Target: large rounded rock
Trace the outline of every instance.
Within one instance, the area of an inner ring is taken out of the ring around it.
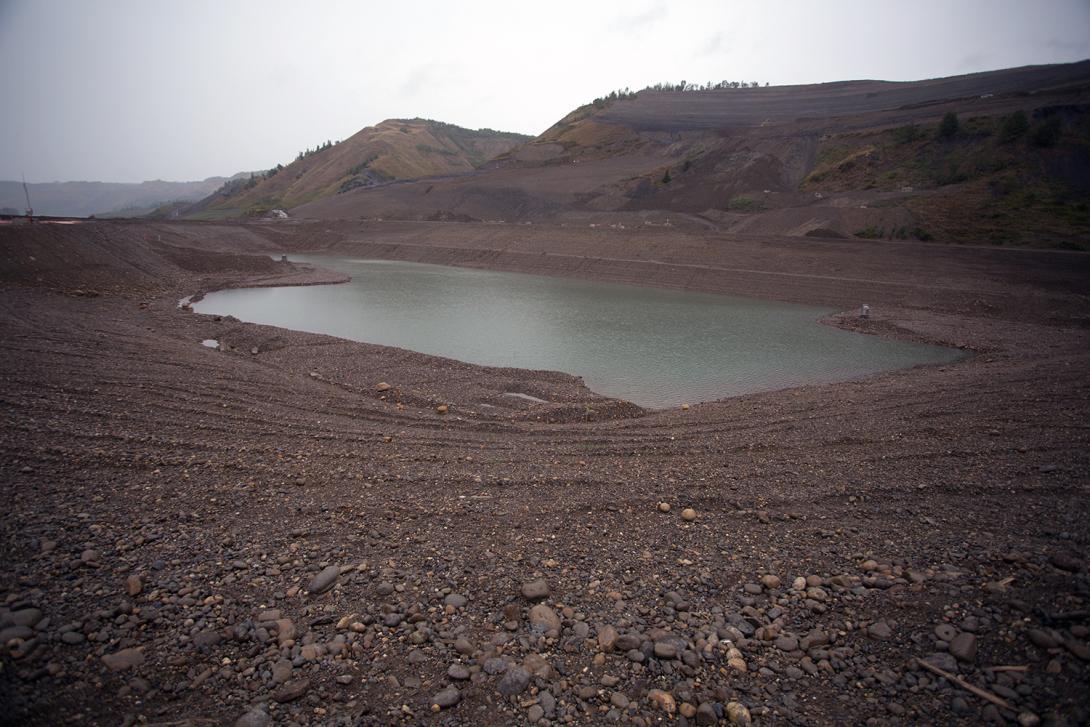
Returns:
[[[312,579],[307,588],[308,592],[312,594],[319,594],[333,587],[340,573],[340,567],[332,565],[324,569]]]
[[[102,660],[109,670],[115,672],[131,669],[141,666],[145,660],[144,653],[135,648],[127,648],[111,654],[102,655]]]
[[[869,626],[867,632],[871,639],[882,641],[889,640],[892,636],[892,630],[888,623],[883,620],[874,623]]]
[[[654,655],[660,659],[673,659],[677,658],[678,650],[676,645],[668,641],[659,641],[654,643],[653,650]]]
[[[750,727],[752,724],[752,718],[748,709],[740,703],[736,702],[729,702],[726,707],[726,713],[730,724],[739,727]]]
[[[524,598],[533,601],[542,600],[548,597],[550,590],[548,585],[544,579],[538,579],[528,582],[522,585],[521,592]]]
[[[695,716],[695,721],[698,726],[708,726],[718,724],[718,716],[712,703],[708,702],[703,702],[697,708]]]
[[[302,697],[309,691],[310,685],[309,680],[305,678],[288,682],[273,694],[273,699],[280,703],[286,703],[294,701]]]
[[[647,693],[648,699],[668,714],[673,715],[677,709],[676,701],[672,695],[664,690],[656,689],[652,689]]]
[[[431,700],[432,705],[439,707],[441,709],[446,709],[457,705],[460,701],[460,693],[458,689],[452,686],[449,686],[434,695]]]
[[[615,628],[611,625],[607,625],[598,630],[597,636],[597,640],[600,649],[605,652],[611,652],[615,648],[619,635]]]
[[[14,639],[31,639],[34,633],[30,627],[20,625],[15,625],[0,630],[0,645],[4,644]]]
[[[957,635],[958,631],[951,624],[941,623],[934,628],[934,633],[936,638],[942,641],[949,642],[953,640]]]
[[[509,696],[521,694],[528,686],[531,678],[529,672],[522,668],[516,666],[508,669],[500,680],[497,686],[498,691],[505,696]]]
[[[925,660],[932,665],[949,672],[953,673],[958,670],[956,659],[946,652],[936,652],[927,656]]]
[[[547,633],[551,631],[559,632],[561,628],[561,620],[554,610],[545,604],[537,604],[530,609],[529,616],[529,621],[532,629],[540,633]]]
[[[43,614],[41,610],[37,608],[25,608],[20,610],[12,612],[3,620],[17,626],[24,626],[32,629],[35,625],[43,619]]]
[[[948,649],[950,654],[954,656],[957,660],[967,663],[971,663],[975,662],[977,653],[977,640],[975,635],[965,632],[961,632],[954,639],[950,641]]]
[[[265,712],[259,709],[255,709],[245,713],[236,720],[233,727],[271,727],[273,724],[271,717]]]
[[[444,597],[444,605],[453,607],[457,609],[462,608],[468,603],[468,599],[464,595],[452,593]]]

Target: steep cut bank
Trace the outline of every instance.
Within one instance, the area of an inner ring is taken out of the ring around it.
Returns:
[[[354,192],[299,207],[292,214],[323,219],[429,219],[441,215],[485,220],[566,221],[575,224],[660,224],[688,217],[719,231],[796,236],[877,238],[1083,248],[1090,244],[1090,173],[1090,61],[1063,65],[1031,67],[916,82],[855,81],[817,85],[676,92],[654,91],[574,110],[542,135],[510,150],[472,174],[454,179],[400,184]],[[958,117],[958,127],[944,131],[940,124],[947,113]]]
[[[526,721],[580,724],[761,723],[1081,723],[1090,717],[1087,677],[1089,419],[1087,329],[1049,311],[1082,305],[1087,280],[1064,271],[1077,254],[960,250],[961,265],[924,256],[904,275],[886,267],[895,245],[679,235],[668,240],[689,256],[706,247],[762,266],[724,274],[723,286],[744,285],[804,249],[810,271],[777,278],[777,295],[893,296],[904,284],[921,288],[893,309],[877,304],[871,329],[962,340],[979,353],[960,365],[746,397],[647,416],[618,411],[614,420],[568,376],[473,367],[405,352],[186,313],[175,300],[199,286],[239,282],[279,264],[238,254],[382,242],[374,227],[320,225],[100,225],[42,229],[0,227],[5,277],[0,286],[0,491],[8,508],[0,524],[3,724],[112,724],[121,714],[146,723],[373,725],[397,723],[503,725]],[[597,261],[588,273],[625,272],[623,231],[556,229],[549,247],[512,226],[505,237],[551,256],[567,247]],[[396,223],[390,234],[404,250],[439,249],[456,225]],[[1012,320],[1016,307],[965,307],[962,294],[1005,288],[1022,300],[1051,299]],[[498,233],[491,248],[440,254],[475,255],[479,265],[533,257],[501,249]],[[228,271],[185,270],[156,247],[161,239],[190,261],[213,260]],[[503,391],[550,400],[539,420],[535,403]],[[74,272],[33,258],[79,262]],[[1033,275],[1013,275],[1023,254]]]

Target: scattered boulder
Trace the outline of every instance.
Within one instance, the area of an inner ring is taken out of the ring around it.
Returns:
[[[774,644],[777,649],[786,652],[791,652],[797,650],[799,646],[798,638],[788,635],[782,635],[774,640]]]
[[[432,706],[441,709],[446,709],[457,705],[460,701],[461,696],[459,690],[453,686],[449,686],[434,695],[431,700]]]
[[[718,724],[718,716],[712,703],[708,702],[703,702],[697,708],[695,716],[696,725],[704,727]]]
[[[676,701],[671,693],[658,689],[651,689],[648,693],[648,699],[667,714],[672,715],[677,711]]]
[[[598,630],[597,641],[600,649],[605,652],[609,652],[613,651],[619,637],[618,633],[612,625],[607,625]]]
[[[934,630],[935,637],[941,641],[950,642],[957,636],[957,629],[952,626],[953,625],[943,623],[936,626]]]
[[[289,619],[277,619],[276,623],[278,635],[278,646],[284,646],[290,641],[294,641],[296,634],[296,628],[293,622]]]
[[[281,684],[288,682],[292,676],[293,668],[292,662],[286,659],[281,659],[274,664],[272,668],[272,678],[274,683]]]
[[[37,608],[24,608],[19,610],[11,612],[7,617],[1,620],[16,626],[31,628],[35,627],[43,619],[43,614],[41,610]]]
[[[497,685],[498,691],[505,696],[511,696],[520,694],[528,687],[531,677],[529,672],[519,666],[515,666],[507,669]]]
[[[925,660],[932,665],[949,672],[953,673],[957,671],[957,661],[952,655],[946,652],[936,652],[927,656]]]
[[[259,709],[252,709],[241,716],[234,722],[234,727],[271,727],[273,724],[272,718],[265,712]]]
[[[131,669],[141,666],[145,661],[144,653],[138,649],[134,648],[127,648],[111,654],[106,654],[102,656],[102,661],[110,671],[115,672]]]
[[[314,595],[322,593],[333,587],[340,573],[340,568],[335,565],[330,565],[324,569],[311,580],[306,590]]]
[[[198,649],[207,649],[220,643],[223,638],[219,632],[211,630],[205,630],[195,634],[192,638],[193,645]]]
[[[468,599],[463,595],[451,593],[444,598],[444,605],[453,607],[454,608],[463,608],[468,603]]]
[[[653,652],[656,658],[669,660],[677,658],[678,652],[677,646],[668,641],[659,641],[654,643]]]
[[[890,639],[892,636],[892,630],[888,624],[883,620],[871,624],[868,628],[868,634],[872,639],[882,641]]]
[[[730,724],[739,727],[750,727],[752,724],[752,718],[748,708],[737,702],[731,702],[726,705],[726,714]]]
[[[967,663],[975,663],[977,652],[977,637],[971,633],[963,632],[957,635],[949,644],[949,653],[954,656],[957,660]]]
[[[524,583],[521,588],[521,592],[524,598],[533,601],[542,600],[548,597],[550,593],[550,588],[544,579],[536,579],[536,580]]]
[[[1086,564],[1082,559],[1070,553],[1062,552],[1050,553],[1049,560],[1054,567],[1069,572],[1077,572],[1081,570],[1086,570]]]
[[[1046,650],[1056,648],[1060,644],[1051,634],[1044,630],[1040,629],[1031,629],[1028,633],[1029,640],[1037,647]]]
[[[530,609],[529,616],[529,621],[532,629],[542,633],[547,633],[553,631],[559,633],[561,626],[561,620],[554,610],[545,604],[537,604]]]
[[[294,701],[301,698],[309,691],[310,683],[308,679],[304,678],[285,683],[284,685],[273,694],[273,699],[279,703],[286,703]]]

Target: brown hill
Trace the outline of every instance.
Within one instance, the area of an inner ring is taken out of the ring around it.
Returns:
[[[401,120],[392,119],[362,130],[346,140],[303,154],[289,165],[227,185],[199,203],[170,215],[176,217],[225,217],[260,214],[275,208],[287,208],[334,196],[356,188],[366,188],[397,180],[467,173],[492,158],[529,139],[523,135],[486,129],[472,130],[445,123],[423,119]]]
[[[1090,193],[1090,61],[1072,64],[1030,67],[915,82],[855,81],[813,85],[684,92],[642,91],[637,97],[578,108],[540,136],[503,154],[475,173],[451,179],[403,183],[353,191],[297,208],[293,214],[319,218],[397,217],[411,219],[465,218],[519,220],[603,221],[614,224],[687,223],[740,232],[793,235],[886,237],[1082,246],[1090,244],[1090,220],[1086,207]],[[1009,140],[1001,133],[1007,119],[1019,111],[1026,115],[1028,129]],[[960,129],[948,138],[936,138],[940,121],[948,111],[959,115]],[[1051,219],[1046,235],[1035,222]]]

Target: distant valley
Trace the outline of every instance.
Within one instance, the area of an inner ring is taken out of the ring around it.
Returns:
[[[179,201],[190,202],[200,200],[227,182],[230,178],[215,176],[200,181],[176,182],[157,180],[138,183],[118,183],[87,181],[27,183],[31,205],[36,215],[86,217],[91,215],[102,216],[141,216],[168,202]],[[0,181],[0,209],[5,214],[24,214],[26,207],[26,195],[21,181]]]

